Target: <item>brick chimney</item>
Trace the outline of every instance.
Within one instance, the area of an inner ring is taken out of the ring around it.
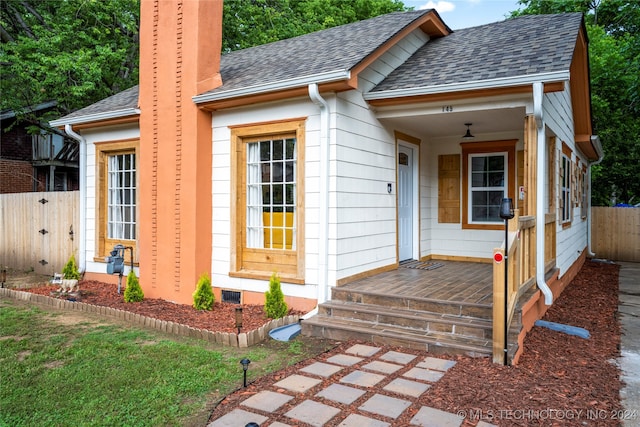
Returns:
[[[139,103],[140,108],[139,211],[139,240],[140,282],[147,297],[165,299],[190,305],[199,275],[210,272],[212,248],[212,187],[211,180],[212,158],[212,141],[211,114],[200,110],[192,101],[192,97],[221,85],[220,64],[223,0],[141,0],[140,52],[140,80]]]

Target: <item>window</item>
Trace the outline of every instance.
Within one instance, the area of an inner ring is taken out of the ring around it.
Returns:
[[[232,186],[232,217],[232,247],[237,248],[231,260],[231,275],[240,277],[267,278],[274,272],[278,273],[282,280],[294,283],[304,283],[304,264],[303,237],[304,211],[303,207],[304,189],[303,185],[304,169],[304,120],[240,126],[231,129],[231,143],[235,154],[231,167],[235,174]]]
[[[482,155],[480,154],[470,155],[471,171],[470,187],[469,190],[471,203],[469,208],[470,212],[471,222],[499,222],[503,220],[499,217],[501,202],[506,195],[507,153],[497,153],[490,155]]]
[[[559,197],[560,197],[559,206],[561,213],[560,217],[562,224],[569,224],[571,221],[572,208],[571,177],[572,170],[571,163],[571,155],[569,150],[563,142],[563,152],[561,157],[559,182],[560,186]]]
[[[123,240],[135,240],[136,236],[136,170],[135,153],[127,153],[123,154],[117,154],[108,156],[108,185],[107,216],[107,237],[110,239]]]
[[[96,261],[103,261],[116,244],[134,247],[134,258],[136,254],[138,227],[137,229],[138,181],[137,166],[138,162],[138,141],[124,141],[113,143],[96,143],[97,174],[98,180],[96,207],[98,214],[96,226]]]
[[[492,142],[466,143],[461,144],[463,152],[463,211],[463,228],[494,229],[501,229],[503,220],[499,216],[501,202],[504,197],[514,198],[513,190],[515,183],[515,167],[516,155],[515,148],[516,140]]]

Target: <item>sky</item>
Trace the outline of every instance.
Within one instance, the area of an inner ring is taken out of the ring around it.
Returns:
[[[506,16],[512,11],[519,9],[518,0],[402,0],[407,7],[412,7],[416,10],[430,8],[436,9],[438,13],[445,23],[453,30],[486,24],[504,20]]]

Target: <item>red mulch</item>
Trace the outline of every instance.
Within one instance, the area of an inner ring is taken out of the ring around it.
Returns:
[[[434,407],[456,413],[462,411],[467,414],[482,414],[483,420],[502,426],[620,426],[617,415],[622,408],[620,402],[621,380],[616,360],[620,355],[620,326],[618,318],[618,280],[619,266],[587,261],[576,277],[549,309],[544,320],[585,328],[591,333],[590,340],[535,326],[524,341],[524,352],[517,366],[506,367],[490,363],[487,359],[461,358],[445,377],[429,390],[425,401]]]
[[[142,302],[132,303],[126,303],[123,299],[123,289],[121,294],[117,294],[117,285],[103,283],[96,281],[81,281],[79,285],[80,295],[76,301],[93,305],[103,306],[126,311],[161,320],[170,321],[200,329],[216,332],[238,333],[235,324],[235,309],[239,305],[231,303],[216,302],[212,310],[197,310],[189,305],[174,303],[160,299],[146,298]],[[271,320],[265,314],[262,305],[245,305],[243,307],[243,325],[241,333],[259,328]],[[23,290],[30,292],[50,296],[54,296],[59,287],[54,285],[46,285]],[[300,314],[302,313],[290,309],[290,314]]]

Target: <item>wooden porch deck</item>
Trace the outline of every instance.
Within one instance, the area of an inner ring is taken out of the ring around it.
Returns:
[[[479,263],[444,261],[429,261],[418,264],[415,260],[409,264],[404,263],[396,269],[341,286],[332,288],[331,299],[319,305],[317,315],[302,322],[302,334],[340,340],[354,339],[421,349],[438,354],[449,353],[465,354],[473,356],[489,356],[492,350],[493,265],[489,263]]]
[[[493,273],[493,267],[491,263],[479,263],[435,260],[422,262],[420,266],[415,265],[416,261],[401,265],[398,269],[355,281],[338,288],[381,294],[446,301],[488,305],[492,305]]]

